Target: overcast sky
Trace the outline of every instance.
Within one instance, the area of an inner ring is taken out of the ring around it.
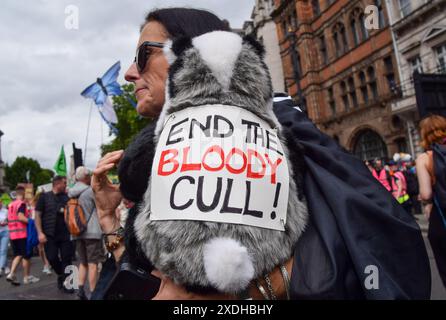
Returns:
[[[5,134],[2,138],[2,156],[4,161],[11,164],[17,156],[31,157],[39,161],[43,167],[52,168],[58,156],[61,146],[64,145],[68,163],[72,150],[71,143],[75,142],[77,146],[84,149],[90,101],[80,96],[80,92],[108,69],[116,61],[120,60],[122,68],[118,80],[121,84],[125,83],[123,76],[126,69],[133,60],[139,29],[146,13],[154,8],[173,6],[184,6],[208,9],[222,18],[229,20],[233,28],[240,28],[245,20],[249,19],[255,0],[195,0],[191,1],[169,0],[94,0],[0,0],[0,129]],[[102,121],[96,109],[93,108],[87,154],[87,166],[94,168],[100,155],[99,147],[101,143],[109,141],[108,130],[105,124],[101,125]],[[65,26],[68,15],[65,11],[68,5],[75,5],[79,10],[79,28],[69,30]]]

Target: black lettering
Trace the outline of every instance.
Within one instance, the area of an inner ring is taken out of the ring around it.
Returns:
[[[179,132],[180,134],[183,129],[181,128],[176,131],[173,131],[176,127],[188,121],[190,119],[188,118],[187,118],[183,120],[171,126],[171,127],[167,140],[166,145],[169,145],[177,143],[182,141],[185,140],[181,137],[174,140],[171,140],[172,136],[178,134]]]
[[[170,197],[170,205],[172,209],[177,210],[183,210],[187,208],[193,203],[193,199],[191,199],[184,204],[182,205],[176,205],[174,199],[176,188],[179,183],[183,180],[186,180],[190,182],[190,184],[195,184],[195,181],[193,177],[187,176],[182,176],[175,181],[172,187]]]
[[[221,195],[222,185],[222,179],[220,176],[217,181],[217,186],[212,203],[208,206],[204,204],[203,199],[203,189],[204,191],[203,184],[204,176],[200,176],[198,180],[197,197],[197,205],[198,209],[202,212],[209,212],[213,210],[217,207]]]
[[[230,207],[229,204],[230,197],[232,189],[233,181],[233,179],[227,179],[228,183],[224,199],[223,205],[220,211],[220,213],[228,213],[241,214],[242,212],[242,208]]]
[[[252,131],[251,131],[253,126],[256,127],[260,127],[260,124],[255,122],[250,122],[252,121],[242,119],[242,125],[247,125],[247,130],[246,143],[254,143],[256,142],[252,140],[253,138]],[[255,136],[255,133],[254,134]]]
[[[219,115],[215,115],[214,118],[214,137],[226,138],[231,136],[233,134],[234,128],[233,124],[227,119],[224,117]],[[229,127],[229,131],[225,133],[219,133],[219,120],[221,120],[227,123]]]
[[[272,146],[271,146],[272,144],[277,146],[277,141],[275,139],[275,135],[273,135],[267,130],[266,129],[266,134],[267,142],[266,147],[271,150],[275,151],[279,154],[283,156],[283,153],[282,153]]]
[[[211,127],[210,129],[211,120],[212,116],[207,116],[206,121],[206,125],[201,124],[198,120],[194,119],[191,120],[190,128],[189,139],[192,139],[194,135],[193,134],[194,126],[198,126],[205,135],[206,137],[210,137],[210,133]]]
[[[251,210],[249,209],[249,205],[251,189],[251,183],[250,181],[246,181],[246,190],[245,205],[243,213],[243,215],[251,215],[255,217],[262,218],[263,216],[263,212],[261,211]]]

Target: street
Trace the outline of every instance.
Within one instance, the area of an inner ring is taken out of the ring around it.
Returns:
[[[57,288],[56,283],[57,276],[54,273],[48,276],[42,273],[43,265],[41,259],[35,256],[32,260],[32,269],[31,273],[41,279],[38,283],[26,285],[22,284],[16,287],[7,282],[4,276],[0,278],[0,300],[76,300],[77,298],[76,294],[68,294],[60,292]],[[436,300],[446,300],[446,290],[443,286],[436,267],[431,248],[427,239],[427,222],[424,217],[425,216],[417,215],[418,222],[423,232],[423,237],[425,241],[427,248],[430,261],[432,276],[432,284],[431,299]],[[22,279],[21,268],[19,269],[18,279]]]

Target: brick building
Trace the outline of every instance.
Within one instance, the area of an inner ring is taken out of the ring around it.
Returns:
[[[275,9],[272,16],[277,26],[287,90],[299,104],[305,105],[309,116],[321,130],[338,140],[340,144],[363,159],[371,159],[377,157],[391,157],[395,152],[407,150],[404,122],[397,117],[392,117],[391,104],[397,94],[396,85],[399,81],[392,41],[384,0],[275,0]],[[366,28],[364,22],[367,17],[365,11],[366,5],[376,5],[379,28],[375,30]],[[298,76],[299,82],[294,81]]]

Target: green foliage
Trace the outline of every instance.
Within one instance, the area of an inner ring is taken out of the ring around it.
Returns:
[[[133,84],[125,84],[121,86],[124,94],[120,96],[113,97],[113,106],[117,115],[118,121],[116,128],[118,129],[119,133],[114,140],[107,144],[101,145],[101,151],[102,155],[114,151],[127,148],[127,147],[135,135],[141,131],[149,122],[149,120],[143,118],[138,115],[135,108],[128,100],[135,101]]]
[[[30,183],[33,183],[34,187],[45,184],[50,183],[52,178],[54,175],[53,171],[46,169],[41,168],[40,164],[35,160],[30,158],[22,157],[17,157],[14,162],[11,166],[6,165],[5,172],[5,179],[8,184],[12,189],[16,187],[18,183],[23,183],[27,182],[26,177],[26,172],[30,170]]]

